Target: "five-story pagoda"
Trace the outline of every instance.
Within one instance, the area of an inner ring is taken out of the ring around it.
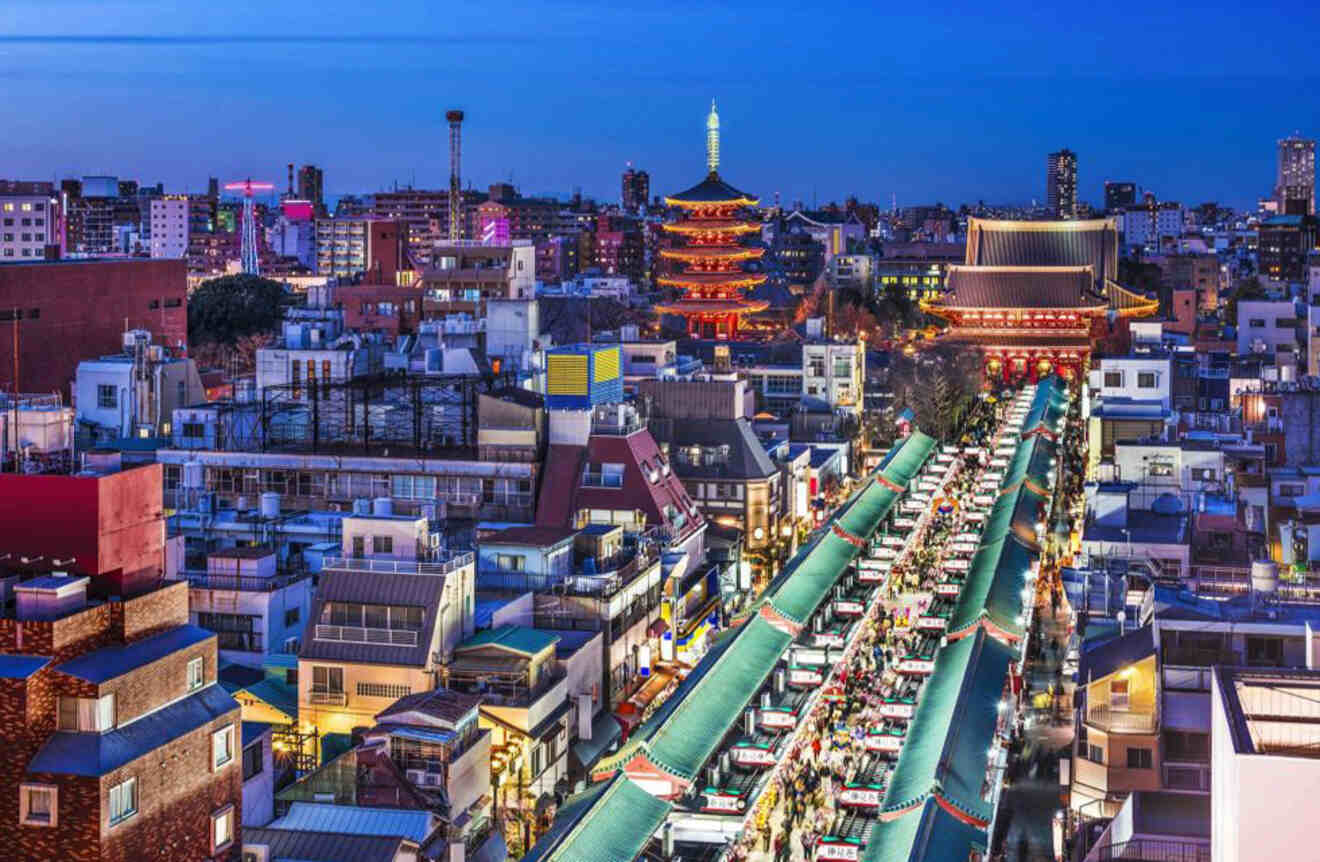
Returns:
[[[765,310],[769,303],[747,298],[746,292],[764,282],[767,276],[743,271],[744,262],[760,258],[765,249],[743,245],[745,236],[760,232],[760,224],[745,218],[745,209],[756,206],[759,200],[725,183],[718,174],[719,154],[719,121],[714,102],[707,120],[707,177],[699,184],[683,192],[665,198],[666,204],[681,209],[680,219],[664,225],[664,229],[679,240],[680,246],[662,250],[661,256],[672,263],[673,272],[657,281],[662,285],[683,291],[680,300],[655,307],[658,313],[682,316],[690,336],[725,340],[737,338],[743,316]]]

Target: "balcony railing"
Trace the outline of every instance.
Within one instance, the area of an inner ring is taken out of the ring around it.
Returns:
[[[1186,841],[1147,839],[1134,839],[1129,841],[1098,848],[1088,855],[1088,860],[1093,859],[1097,862],[1135,862],[1211,862],[1211,848],[1209,844],[1200,844]]]
[[[656,559],[655,553],[649,549],[624,557],[615,557],[626,561],[619,563],[608,561],[601,568],[614,564],[618,567],[612,571],[606,570],[595,574],[575,573],[553,574],[535,574],[492,567],[479,568],[477,578],[479,587],[485,589],[558,592],[563,594],[607,597],[613,595],[630,584],[640,571]]]
[[[345,706],[347,701],[347,697],[345,692],[317,691],[311,691],[309,697],[309,702],[314,705],[341,706]]]
[[[1136,733],[1154,733],[1157,728],[1157,717],[1154,711],[1133,711],[1113,709],[1105,705],[1088,705],[1086,716],[1087,723],[1108,731]]]
[[[227,590],[250,592],[273,592],[298,581],[310,577],[310,573],[304,572],[268,577],[242,576],[211,574],[204,572],[181,572],[181,580],[186,579],[191,587],[200,589]]]
[[[487,683],[482,686],[476,686],[454,683],[454,688],[472,693],[480,693],[484,704],[488,705],[518,708],[528,707],[551,690],[560,682],[566,678],[565,672],[561,669],[543,672],[535,686],[498,683]]]
[[[349,626],[326,625],[318,624],[315,628],[315,636],[317,640],[413,647],[418,645],[418,632],[413,630],[376,628]]]
[[[422,575],[446,575],[473,563],[475,558],[473,552],[458,553],[444,561],[418,561],[345,557],[325,557],[323,561],[323,570]]]
[[[1203,762],[1166,762],[1162,764],[1163,786],[1166,790],[1202,793],[1210,793],[1211,765]]]

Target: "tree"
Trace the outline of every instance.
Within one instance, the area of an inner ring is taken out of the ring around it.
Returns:
[[[188,332],[190,343],[197,345],[212,343],[232,346],[245,336],[274,333],[283,317],[284,309],[290,300],[281,284],[249,273],[221,277],[204,282],[188,298]]]
[[[939,342],[910,356],[897,352],[891,357],[890,384],[894,393],[896,410],[909,406],[916,416],[917,426],[935,438],[947,440],[963,424],[979,393],[982,379],[983,357],[977,348],[966,345]]]

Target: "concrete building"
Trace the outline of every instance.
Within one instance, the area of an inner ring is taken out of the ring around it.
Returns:
[[[865,342],[848,343],[810,340],[803,346],[802,385],[802,398],[818,402],[833,412],[860,417],[864,398]],[[812,325],[808,322],[808,331],[810,335]]]
[[[260,826],[270,822],[274,815],[274,800],[275,766],[271,724],[243,720],[241,727],[242,755],[241,759],[243,784],[242,791],[241,823],[245,826]]]
[[[1305,322],[1299,320],[1296,304],[1290,300],[1281,301],[1267,300],[1243,300],[1238,303],[1237,351],[1238,355],[1263,354],[1274,358],[1276,362],[1284,359],[1284,364],[1296,364],[1302,349],[1298,341],[1298,330]]]
[[[153,332],[169,349],[187,348],[186,299],[187,279],[183,261],[106,260],[0,264],[0,354],[11,359],[0,364],[0,388],[9,391],[70,393],[80,358],[112,354],[122,350],[124,330],[143,329]],[[77,349],[52,349],[52,345],[77,345]],[[15,320],[15,309],[21,310],[21,320]],[[15,367],[18,372],[18,382],[12,380]]]
[[[283,324],[282,338],[271,346],[258,349],[256,359],[256,388],[261,393],[272,387],[290,387],[290,397],[295,401],[334,397],[328,387],[351,380],[379,374],[384,370],[384,345],[377,338],[344,332],[344,313],[340,308],[291,309]]]
[[[636,214],[644,212],[649,204],[650,193],[649,174],[645,171],[634,170],[630,162],[622,175],[621,184],[621,206],[624,211],[631,214]]]
[[[1307,803],[1320,789],[1320,760],[1315,756],[1320,739],[1320,672],[1217,667],[1211,670],[1211,813],[1212,858],[1218,862],[1249,862],[1305,856],[1315,838]]]
[[[1293,136],[1278,141],[1276,180],[1274,194],[1278,213],[1286,215],[1315,215],[1315,141]]]
[[[514,299],[529,300],[535,298],[535,247],[528,240],[513,240],[508,246],[488,246],[469,241],[435,244],[431,256],[431,265],[420,275],[420,286],[425,294],[424,307],[429,315],[443,316],[454,313],[465,313],[477,318],[485,317],[487,299]]]
[[[174,410],[206,400],[201,378],[192,359],[170,357],[161,346],[151,345],[151,334],[143,329],[123,333],[123,352],[79,363],[74,385],[79,437],[92,447],[127,439],[170,438]]]
[[[0,263],[28,260],[57,259],[64,256],[65,246],[64,227],[60,197],[51,183],[0,183]]]
[[[401,276],[411,279],[411,264],[409,258],[409,227],[404,221],[367,218],[325,218],[316,220],[316,270],[318,275],[345,278],[365,275],[374,283],[394,284]]]
[[[1104,186],[1104,206],[1106,214],[1113,214],[1135,205],[1137,200],[1137,187],[1135,183],[1127,181],[1110,181],[1106,180]]]
[[[1072,151],[1065,149],[1048,155],[1047,159],[1046,196],[1047,206],[1054,219],[1074,219],[1078,217],[1077,206],[1077,155]]]
[[[150,200],[150,257],[176,259],[185,257],[189,246],[190,224],[190,203],[187,195],[171,195]]]
[[[1279,284],[1288,285],[1307,282],[1309,274],[1308,263],[1309,256],[1320,247],[1320,222],[1313,215],[1276,215],[1261,221],[1257,246],[1258,268],[1261,276]]]

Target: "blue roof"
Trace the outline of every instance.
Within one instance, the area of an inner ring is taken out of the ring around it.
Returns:
[[[425,842],[432,830],[432,815],[429,811],[418,810],[362,807],[325,803],[293,802],[287,814],[269,824],[267,828],[273,829],[322,832],[358,835],[370,835],[408,838],[420,844]]]
[[[85,583],[90,580],[84,576],[68,576],[50,575],[30,579],[16,584],[17,588],[57,589],[81,582]]]
[[[1092,522],[1084,528],[1083,540],[1089,541],[1150,543],[1183,544],[1188,542],[1187,528],[1188,520],[1187,514],[1161,514],[1154,512],[1131,512],[1132,516],[1126,528]]]
[[[0,656],[0,678],[11,679],[25,679],[44,667],[51,661],[50,657],[30,655],[20,655],[6,654]]]
[[[383,726],[388,729],[391,736],[414,740],[421,742],[443,744],[452,744],[457,737],[457,731],[402,725],[387,724]]]
[[[97,684],[107,681],[213,637],[214,632],[192,625],[184,625],[130,644],[111,646],[96,650],[55,666],[54,670]]]
[[[265,734],[271,729],[272,725],[264,722],[242,721],[242,747],[246,748]]]
[[[213,684],[180,701],[106,733],[61,731],[54,733],[29,764],[28,773],[47,773],[99,777],[123,766],[181,736],[239,709],[239,704],[218,685]]]

